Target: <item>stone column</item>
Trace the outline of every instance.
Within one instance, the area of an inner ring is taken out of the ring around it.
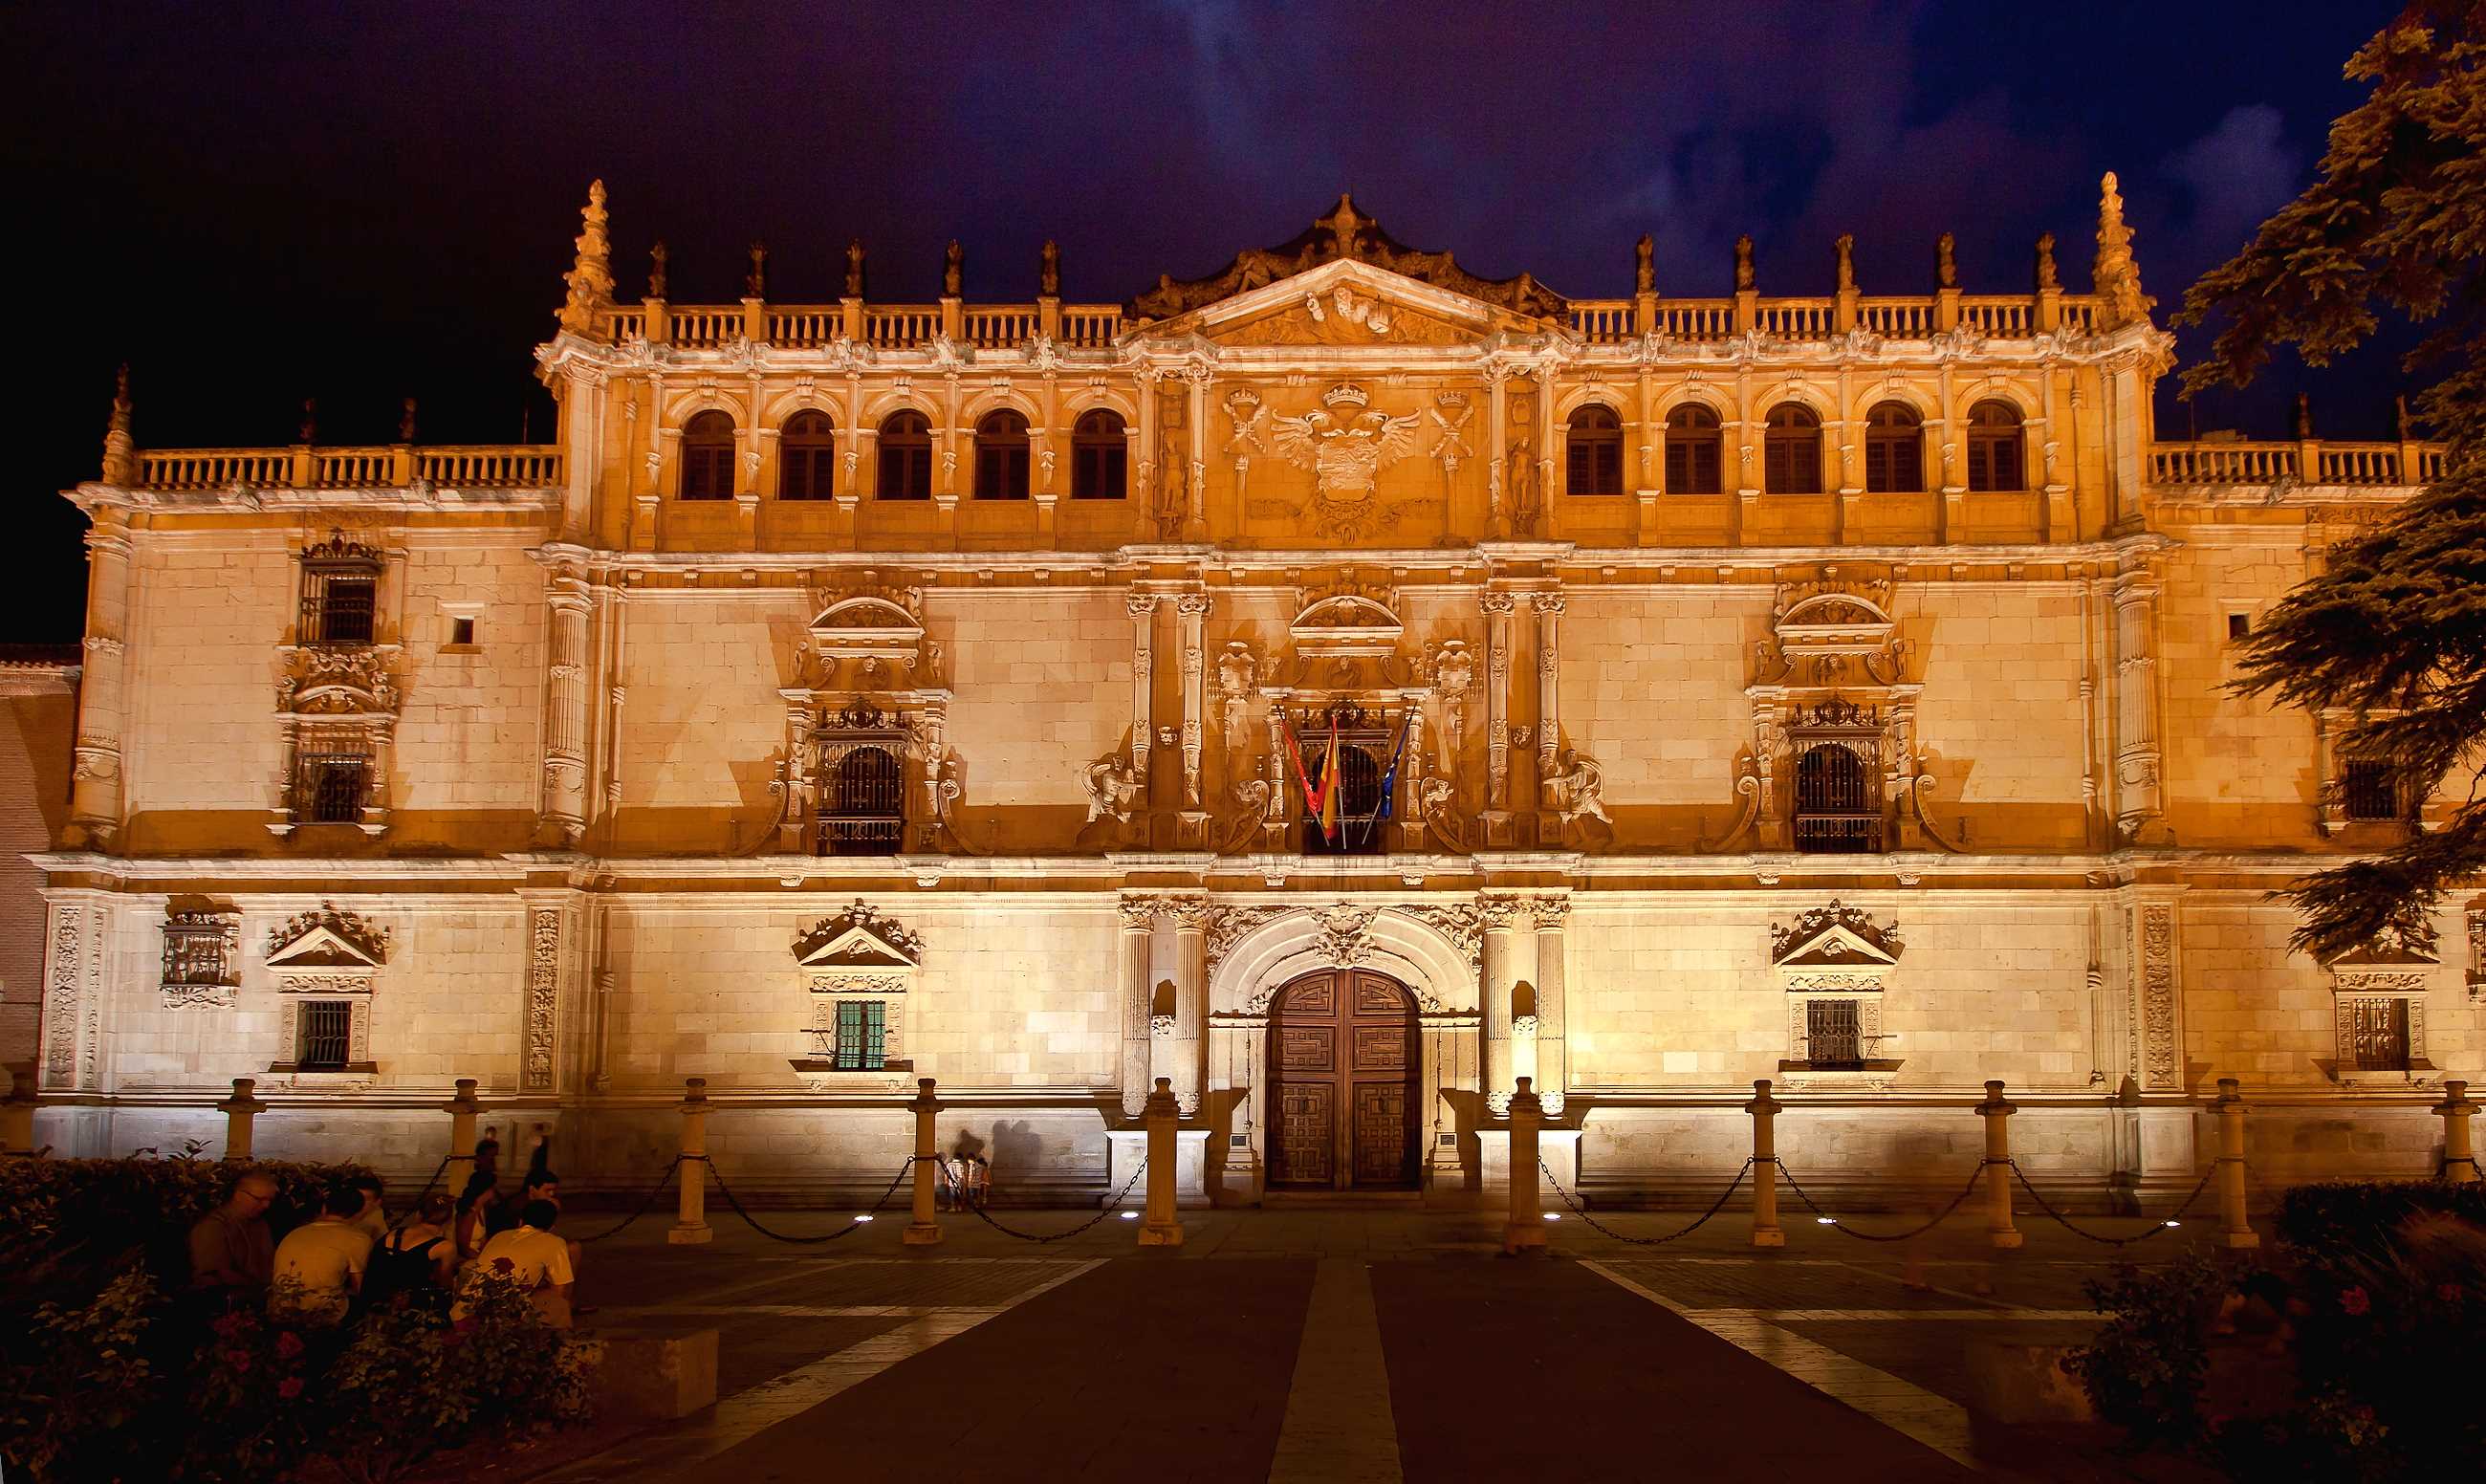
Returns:
[[[914,1117],[914,1159],[910,1168],[912,1180],[911,1220],[902,1233],[903,1246],[939,1245],[945,1236],[936,1216],[937,1138],[935,1118],[944,1106],[936,1099],[936,1079],[920,1078],[918,1096],[906,1105]]]
[[[1176,977],[1175,1027],[1170,1049],[1174,1062],[1171,1073],[1173,1089],[1181,1116],[1187,1119],[1202,1115],[1203,1050],[1206,1017],[1206,934],[1210,909],[1204,897],[1177,898],[1169,904],[1174,930]]]
[[[2145,564],[2122,571],[2114,581],[2115,811],[2119,837],[2136,844],[2172,844],[2164,816],[2155,660],[2156,602],[2161,590]]]
[[[443,1107],[452,1116],[450,1150],[444,1168],[446,1188],[453,1197],[462,1193],[476,1167],[476,1128],[482,1106],[476,1096],[478,1080],[470,1078],[456,1079],[454,1098]]]
[[[1564,595],[1558,591],[1540,591],[1533,594],[1536,622],[1535,667],[1537,681],[1536,729],[1537,751],[1537,806],[1540,811],[1539,842],[1555,846],[1561,843],[1560,816],[1555,812],[1560,801],[1551,796],[1550,782],[1559,776],[1560,747],[1558,662],[1559,658],[1559,622],[1566,605]]]
[[[1506,366],[1493,365],[1484,371],[1489,392],[1487,424],[1488,450],[1487,468],[1488,490],[1487,539],[1506,539],[1511,531],[1507,506],[1509,485],[1506,468],[1506,382],[1510,371]]]
[[[1503,1250],[1507,1256],[1531,1248],[1545,1248],[1547,1241],[1541,1207],[1538,1135],[1542,1119],[1541,1102],[1532,1088],[1531,1078],[1518,1078],[1509,1105],[1510,1130],[1507,1180],[1507,1215]]]
[[[1139,417],[1136,423],[1137,456],[1131,471],[1131,507],[1138,512],[1134,535],[1141,543],[1155,543],[1162,539],[1154,522],[1154,497],[1156,462],[1160,451],[1157,433],[1158,412],[1158,387],[1164,373],[1152,368],[1144,368],[1136,373],[1136,394],[1139,403]]]
[[[679,1152],[682,1158],[677,1170],[677,1221],[668,1233],[669,1245],[703,1245],[712,1240],[713,1230],[704,1219],[704,1185],[708,1168],[704,1161],[704,1120],[709,1108],[704,1077],[685,1078],[685,1099],[677,1106],[681,1116]]]
[[[124,720],[124,644],[130,613],[130,546],[124,510],[98,507],[88,538],[90,573],[70,806],[71,820],[63,843],[72,846],[108,846],[120,829],[123,809],[122,742]]]
[[[1150,959],[1157,906],[1151,901],[1126,899],[1118,904],[1121,930],[1119,997],[1122,1008],[1120,1080],[1122,1105],[1125,1115],[1136,1120],[1143,1111],[1150,1077]]]
[[[1487,843],[1506,845],[1510,806],[1509,710],[1511,625],[1517,598],[1511,592],[1490,591],[1482,595],[1479,603],[1485,616],[1487,654],[1486,732],[1488,758],[1485,823]]]
[[[1143,786],[1143,797],[1148,797],[1152,732],[1153,647],[1154,618],[1160,599],[1154,594],[1136,592],[1126,594],[1126,612],[1134,623],[1134,647],[1131,668],[1133,692],[1130,741],[1131,762]]]
[[[2478,1106],[2464,1096],[2469,1084],[2465,1080],[2447,1079],[2443,1083],[2445,1100],[2430,1111],[2445,1120],[2445,1153],[2441,1178],[2451,1184],[2476,1183],[2480,1178],[2472,1137],[2471,1120]]]
[[[1205,543],[1210,538],[1205,517],[1205,453],[1207,396],[1214,375],[1204,367],[1196,367],[1187,371],[1189,423],[1187,498],[1181,539],[1189,543]]]
[[[1524,899],[1510,896],[1483,896],[1478,902],[1483,923],[1481,1085],[1490,1113],[1498,1117],[1506,1115],[1516,1073],[1513,1050],[1513,996],[1516,985],[1534,966],[1533,921]]]
[[[1763,1079],[1754,1082],[1755,1097],[1743,1107],[1753,1120],[1753,1168],[1754,1199],[1750,1242],[1755,1248],[1773,1248],[1784,1246],[1784,1234],[1779,1225],[1777,1213],[1774,1117],[1783,1108],[1771,1097],[1772,1081]]]
[[[1167,1079],[1158,1077],[1146,1104],[1146,1156],[1145,1186],[1145,1218],[1138,1235],[1138,1246],[1182,1246],[1185,1233],[1176,1212],[1177,1161],[1176,1140],[1177,1101]]]
[[[1571,904],[1565,897],[1538,897],[1531,903],[1535,928],[1535,986],[1537,1014],[1534,1085],[1547,1117],[1558,1119],[1562,1116],[1567,1080],[1566,1029],[1566,925]]]
[[[590,591],[582,568],[566,561],[558,565],[548,580],[549,680],[544,722],[539,844],[555,848],[571,848],[583,834],[587,810],[586,750],[588,684],[587,676]]]
[[[1985,1082],[1987,1097],[1975,1110],[1984,1122],[1984,1155],[1983,1166],[1988,1200],[1988,1235],[1993,1248],[2004,1250],[2022,1247],[2023,1237],[2015,1228],[2013,1216],[2008,1117],[2019,1110],[2003,1096],[2004,1083],[1999,1079]]]
[[[225,1161],[235,1163],[247,1163],[253,1158],[253,1119],[258,1113],[266,1111],[270,1105],[254,1097],[255,1079],[237,1078],[232,1081],[233,1096],[214,1106],[227,1115]]]
[[[1191,813],[1203,810],[1202,781],[1205,709],[1203,638],[1204,619],[1213,602],[1206,592],[1184,593],[1175,600],[1179,625],[1182,719],[1181,724],[1181,747],[1184,809]]]
[[[2222,1230],[2218,1245],[2228,1250],[2251,1250],[2258,1247],[2258,1236],[2250,1227],[2247,1211],[2244,1116],[2247,1107],[2239,1092],[2239,1081],[2230,1077],[2217,1080],[2218,1094],[2209,1105],[2217,1119],[2219,1147],[2218,1185]]]

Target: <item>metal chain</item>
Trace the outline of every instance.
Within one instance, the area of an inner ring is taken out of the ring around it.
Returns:
[[[1904,1232],[1885,1234],[1868,1233],[1851,1228],[1820,1207],[1800,1185],[1781,1161],[1774,1156],[1771,1162],[1786,1179],[1790,1190],[1825,1223],[1848,1236],[1866,1242],[1884,1243],[1905,1241],[1920,1235],[1948,1219],[1975,1191],[1987,1162],[1981,1161],[1960,1193],[1942,1211],[1920,1225]]]
[[[1113,1214],[1146,1172],[1146,1163],[1144,1159],[1127,1183],[1095,1216],[1069,1229],[1050,1235],[1041,1235],[1016,1230],[997,1221],[981,1205],[971,1205],[967,1208],[986,1223],[1007,1236],[1033,1243],[1051,1244],[1084,1232]],[[953,1204],[959,1196],[956,1182],[944,1166],[938,1167],[951,1185]]]
[[[600,1241],[618,1234],[645,1215],[675,1177],[680,1165],[687,1156],[676,1155],[638,1207],[613,1226],[597,1233],[577,1239],[583,1245]]]
[[[2170,1216],[2154,1220],[2150,1228],[2127,1237],[2111,1237],[2083,1229],[2068,1220],[2039,1194],[2015,1160],[2007,1161],[2022,1187],[2043,1214],[2076,1235],[2100,1244],[2120,1248],[2143,1241],[2173,1228],[2217,1175],[2220,1162],[2214,1162],[2194,1190]]]
[[[1540,1157],[1539,1166],[1546,1178],[1571,1212],[1591,1228],[1612,1239],[1634,1245],[1654,1246],[1669,1243],[1690,1234],[1719,1213],[1749,1173],[1754,1161],[1750,1158],[1712,1205],[1689,1224],[1668,1235],[1653,1237],[1635,1237],[1616,1232],[1598,1222],[1586,1211],[1562,1186]]]
[[[838,1240],[860,1228],[866,1222],[865,1218],[855,1218],[843,1227],[829,1233],[804,1237],[789,1236],[771,1230],[753,1218],[733,1195],[708,1156],[682,1156],[708,1165],[710,1175],[715,1178],[719,1192],[734,1214],[760,1235],[774,1241],[789,1245],[817,1245]],[[911,1156],[903,1162],[881,1196],[870,1209],[870,1214],[876,1215],[888,1201],[899,1184],[905,1180],[917,1158]]]

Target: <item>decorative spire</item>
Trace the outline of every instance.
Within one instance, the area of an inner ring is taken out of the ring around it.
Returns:
[[[1635,246],[1635,293],[1644,295],[1655,293],[1653,263],[1653,237],[1644,232],[1639,238]]]
[[[948,245],[945,255],[944,283],[943,292],[945,297],[957,298],[962,294],[963,256],[961,245],[957,239],[953,239]]]
[[[2060,286],[2055,256],[2056,238],[2052,233],[2044,233],[2036,240],[2035,282],[2037,290],[2041,292],[2059,291]]]
[[[1856,288],[1852,253],[1855,240],[1852,234],[1841,234],[1835,240],[1837,278],[1837,288],[1839,292],[1852,292]]]
[[[611,271],[605,187],[599,179],[591,183],[587,205],[582,211],[582,231],[574,240],[575,254],[573,268],[564,277],[568,292],[558,319],[562,331],[583,336],[597,334],[601,327],[603,314],[612,308],[614,281]]]
[[[1959,286],[1955,257],[1955,243],[1953,234],[1947,232],[1940,234],[1937,241],[1937,287],[1941,289],[1957,289]]]
[[[410,445],[416,441],[417,431],[417,399],[408,396],[402,399],[398,434],[398,442]]]
[[[859,299],[865,295],[865,278],[866,249],[858,236],[851,240],[846,250],[846,264],[843,292],[845,297]]]
[[[2093,264],[2093,289],[2107,301],[2107,321],[2110,326],[2146,318],[2154,301],[2143,294],[2136,261],[2130,246],[2133,233],[2123,220],[2123,202],[2115,174],[2110,171],[2102,177],[2096,256]]]
[[[2295,398],[2294,412],[2295,436],[2302,441],[2313,438],[2312,415],[2310,410],[2309,394],[2301,392]]]
[[[2402,441],[2410,441],[2412,430],[2411,417],[2406,394],[2395,397],[2395,419],[2396,436]]]
[[[755,240],[748,247],[750,269],[746,276],[744,296],[749,299],[765,299],[765,265],[767,250],[763,242]]]
[[[297,434],[297,444],[310,445],[317,442],[318,422],[316,398],[305,398],[301,405],[301,412]]]
[[[1753,255],[1753,239],[1749,234],[1739,235],[1734,245],[1735,260],[1734,286],[1737,291],[1752,290],[1756,286]]]
[[[124,363],[119,367],[116,377],[116,389],[103,448],[101,479],[106,484],[126,485],[134,481],[136,469],[128,365]]]
[[[652,301],[665,301],[668,297],[668,280],[669,249],[664,239],[658,239],[650,246],[650,261],[646,298]]]
[[[1060,293],[1060,251],[1056,240],[1047,239],[1040,250],[1039,268],[1039,294],[1045,297],[1058,297]]]

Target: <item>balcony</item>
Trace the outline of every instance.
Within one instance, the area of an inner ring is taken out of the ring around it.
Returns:
[[[2159,489],[2245,490],[2258,498],[2302,487],[2348,488],[2409,491],[2428,484],[2442,477],[2447,453],[2445,444],[2413,442],[2344,442],[2310,439],[2283,442],[2215,440],[2154,444],[2149,453],[2150,482]]]
[[[562,454],[551,446],[429,446],[396,445],[349,448],[296,447],[248,450],[152,450],[138,453],[135,487],[160,492],[217,491],[238,486],[253,489],[368,490],[423,486],[437,489],[546,489],[562,481]]]

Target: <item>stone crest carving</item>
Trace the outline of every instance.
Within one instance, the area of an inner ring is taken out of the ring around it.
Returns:
[[[822,919],[797,935],[790,948],[798,963],[810,968],[916,968],[921,962],[922,937],[892,919],[884,917],[859,897],[839,916]]]
[[[1320,928],[1317,951],[1340,966],[1351,967],[1366,961],[1372,948],[1367,933],[1375,914],[1370,910],[1342,902],[1317,912]]]
[[[370,994],[385,962],[390,931],[357,915],[323,902],[318,910],[299,914],[271,930],[266,939],[266,964],[280,993]]]
[[[238,981],[238,917],[228,913],[184,911],[169,913],[164,924],[162,1003],[167,1007],[230,1007],[235,1003]]]
[[[2175,1087],[2181,1086],[2176,1033],[2172,908],[2155,903],[2142,908],[2141,918],[2142,967],[2140,990],[2142,1013],[2142,1054],[2148,1087]]]
[[[554,1086],[558,1038],[557,1030],[561,912],[554,907],[538,907],[531,911],[531,941],[526,1007],[526,1036],[522,1085],[527,1090],[549,1091]]]
[[[401,699],[394,673],[398,652],[394,646],[343,647],[297,646],[283,650],[285,669],[278,681],[278,710],[296,716],[395,716]]]
[[[1414,451],[1420,415],[1395,416],[1368,407],[1368,394],[1351,383],[1340,383],[1323,395],[1321,407],[1299,417],[1273,417],[1270,441],[1276,454],[1314,474],[1315,490],[1301,513],[1326,531],[1348,539],[1396,524],[1397,512],[1375,500],[1375,485],[1379,471]]]

